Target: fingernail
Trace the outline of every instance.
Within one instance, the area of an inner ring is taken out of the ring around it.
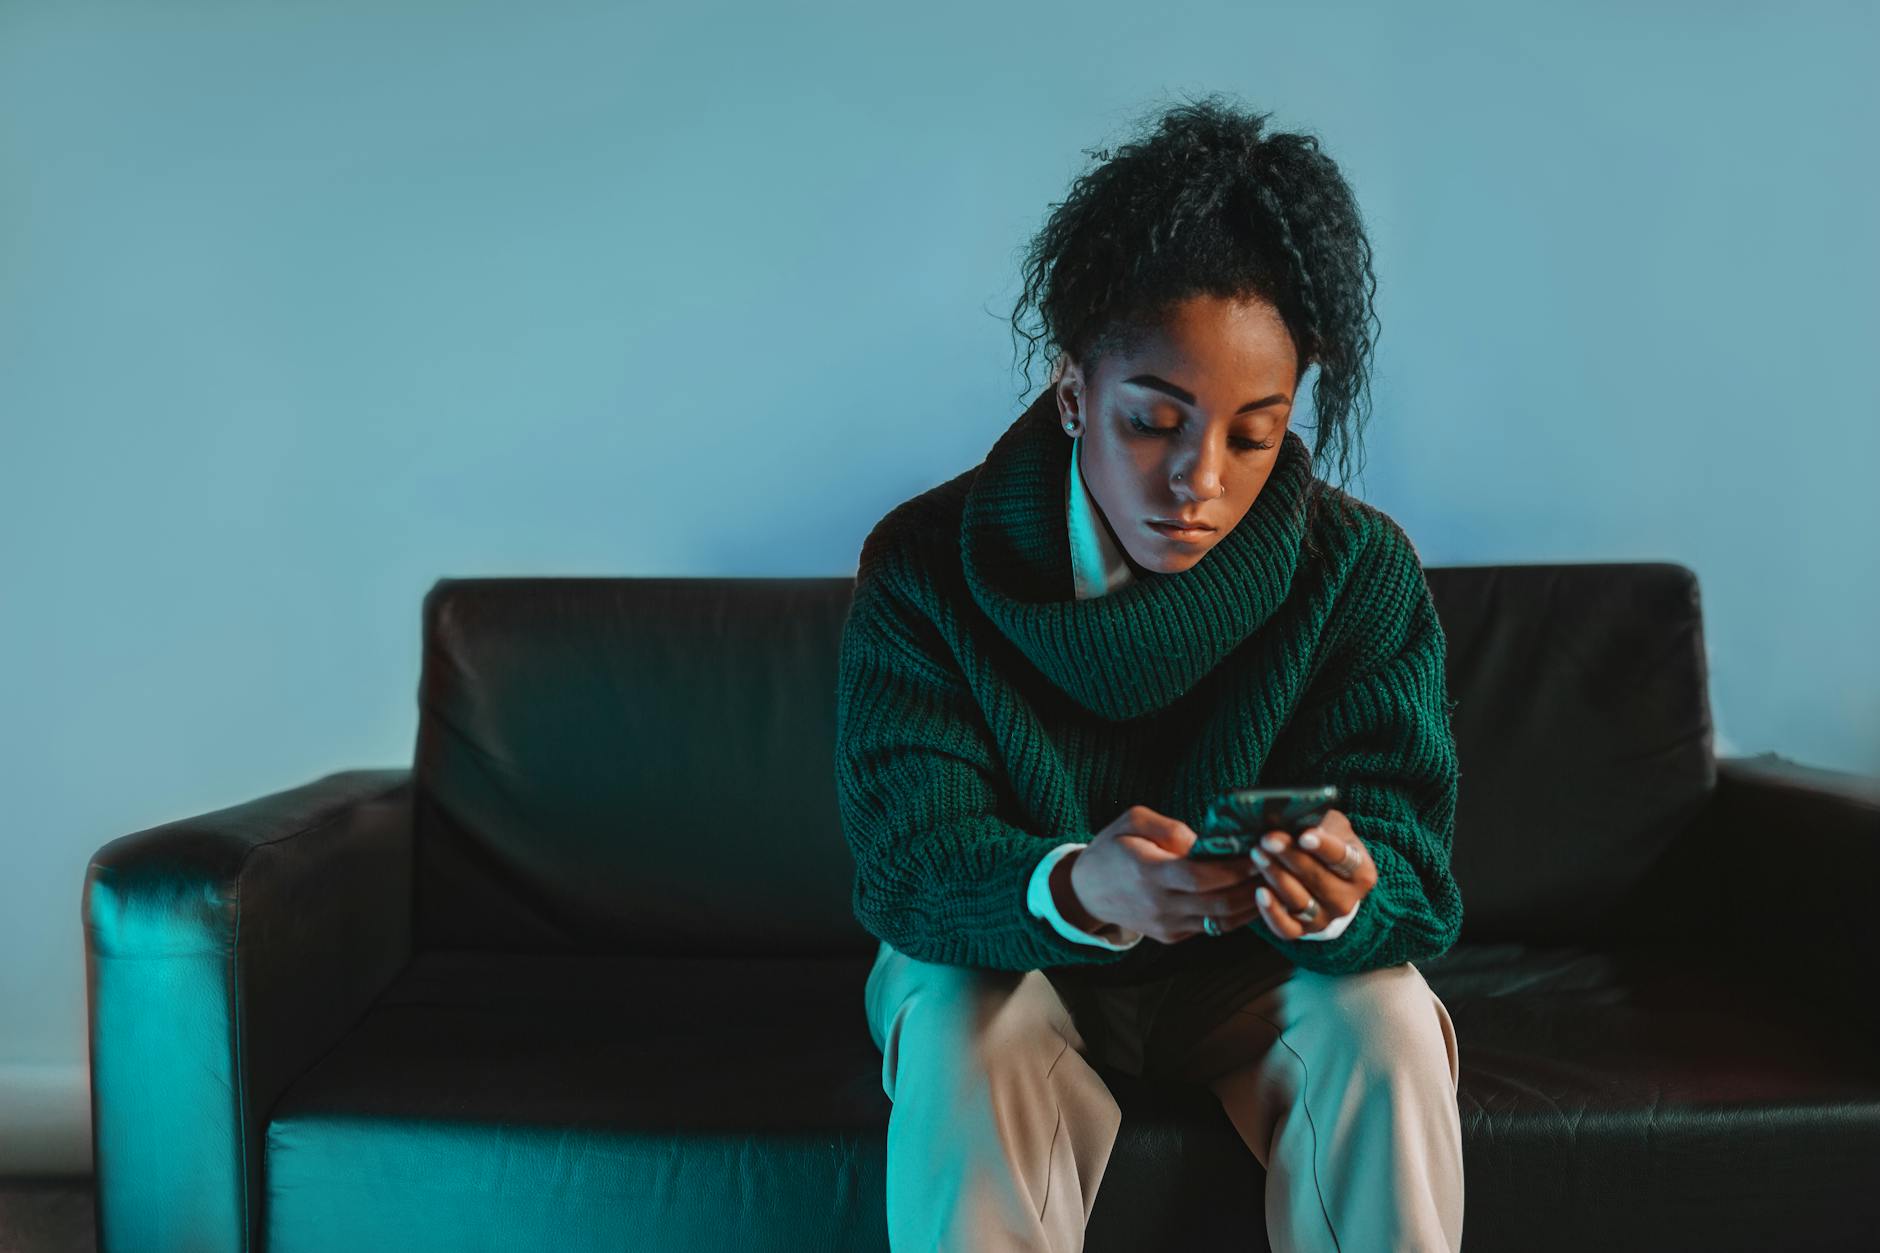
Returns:
[[[1272,897],[1272,893],[1263,885],[1256,889],[1256,899],[1263,908],[1271,904]]]
[[[1301,847],[1308,850],[1316,849],[1320,842],[1318,833],[1315,828],[1304,833],[1299,837],[1298,843]]]
[[[1284,849],[1284,840],[1277,835],[1271,834],[1262,837],[1260,842],[1263,847],[1272,852],[1276,853]]]
[[[1259,868],[1264,869],[1269,865],[1269,859],[1257,848],[1250,848],[1249,853],[1252,860]]]

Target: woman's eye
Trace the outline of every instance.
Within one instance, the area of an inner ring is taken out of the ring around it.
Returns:
[[[1133,415],[1129,415],[1129,421],[1133,428],[1143,433],[1155,436],[1166,436],[1175,434],[1178,428],[1163,428],[1146,424]],[[1237,438],[1230,442],[1243,451],[1268,450],[1276,446],[1274,441],[1258,442],[1242,438]]]

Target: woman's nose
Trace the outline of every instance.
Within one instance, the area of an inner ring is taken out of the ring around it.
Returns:
[[[1211,499],[1221,493],[1219,481],[1219,459],[1209,450],[1203,449],[1184,464],[1178,463],[1174,470],[1175,476],[1170,485],[1178,491],[1186,491],[1199,500]]]

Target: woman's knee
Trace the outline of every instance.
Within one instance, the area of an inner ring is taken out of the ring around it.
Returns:
[[[900,1068],[912,1064],[957,1075],[973,1081],[989,1081],[1008,1076],[1020,1083],[1045,1077],[1066,1048],[1072,1046],[1075,1029],[1054,990],[1039,972],[1013,972],[949,966],[925,969],[890,992],[878,1010],[885,1021],[883,1037],[884,1052],[892,1054]]]
[[[1354,1070],[1395,1081],[1432,1071],[1443,1074],[1454,1090],[1459,1082],[1459,1058],[1454,1029],[1445,1006],[1414,965],[1408,962],[1351,975],[1296,974],[1294,992],[1312,995],[1312,1004],[1298,1009],[1319,1019],[1317,1028],[1355,1053]]]

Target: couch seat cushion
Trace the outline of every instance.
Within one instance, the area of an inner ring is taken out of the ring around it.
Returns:
[[[885,1096],[862,1005],[870,957],[726,959],[435,951],[421,953],[340,1043],[288,1089],[269,1116],[266,1221],[273,1253],[352,1248],[542,1250],[885,1250]],[[1880,1156],[1880,1083],[1870,1051],[1777,996],[1655,956],[1462,944],[1422,969],[1456,1021],[1461,1052],[1469,1237],[1486,1248],[1677,1247],[1677,1238],[1727,1219],[1747,1232],[1784,1230],[1787,1248],[1842,1230],[1852,1215],[1880,1223],[1867,1165]],[[1262,1247],[1261,1170],[1208,1092],[1156,1086],[1104,1069],[1125,1119],[1092,1216],[1088,1253],[1224,1238]]]

